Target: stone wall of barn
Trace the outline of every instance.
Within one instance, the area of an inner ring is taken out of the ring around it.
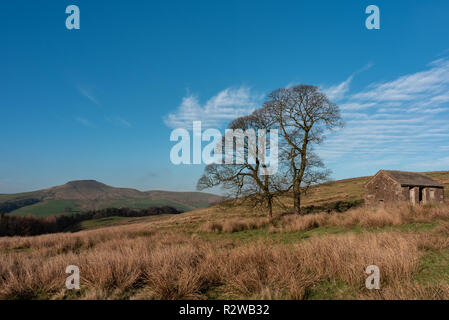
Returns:
[[[443,203],[444,201],[444,189],[442,188],[431,188],[427,187],[429,188],[423,188],[422,194],[423,200],[423,204],[430,203]]]
[[[408,187],[401,187],[402,191],[402,196],[405,201],[410,201],[410,188]]]
[[[408,201],[409,199],[407,193],[409,192],[407,187],[407,192],[404,191],[400,184],[395,181],[389,177],[381,173],[374,177],[365,187],[365,204],[368,206],[372,206],[381,205],[387,203],[391,203],[401,201]]]
[[[402,187],[404,191],[404,193],[406,192],[408,193],[407,200],[411,202],[413,205],[421,203],[420,202],[420,191],[419,187]]]

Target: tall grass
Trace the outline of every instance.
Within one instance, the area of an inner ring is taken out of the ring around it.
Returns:
[[[449,220],[449,205],[429,206],[411,206],[407,204],[397,204],[375,209],[359,208],[353,209],[343,213],[320,213],[301,216],[295,215],[289,215],[282,217],[281,226],[280,230],[284,232],[305,231],[320,227],[328,227],[332,226],[341,227],[353,227],[358,225],[362,227],[376,227],[397,226],[409,223],[428,223],[440,220]]]
[[[414,235],[390,232],[357,235],[351,234],[316,238],[290,246],[265,242],[260,242],[242,246],[227,247],[219,243],[205,242],[201,238],[173,233],[167,233],[123,240],[111,239],[96,245],[89,249],[59,253],[55,250],[50,257],[42,255],[40,251],[3,253],[0,265],[0,299],[21,298],[41,298],[64,297],[65,266],[72,264],[79,266],[81,273],[81,283],[85,297],[100,298],[117,297],[117,292],[121,292],[121,297],[140,299],[205,299],[210,290],[219,290],[224,298],[276,298],[305,299],[312,286],[331,279],[338,279],[358,288],[363,288],[366,266],[374,264],[381,268],[383,285],[410,281],[413,275],[419,268],[420,249],[423,239]],[[60,238],[62,242],[71,242],[66,238]],[[443,243],[434,241],[434,247]]]
[[[402,299],[449,298],[449,287],[444,283],[433,285],[415,282],[414,277],[421,269],[421,259],[426,250],[445,250],[449,248],[449,223],[441,222],[437,228],[424,232],[385,231],[372,233],[325,235],[287,244],[267,239],[250,242],[240,242],[218,237],[208,240],[199,235],[165,229],[156,230],[153,223],[145,223],[80,232],[72,234],[55,234],[32,237],[0,238],[0,299],[57,299],[66,298],[99,299],[203,299],[214,297],[242,299],[248,298],[273,299],[307,299],[318,285],[331,281],[342,281],[357,292],[356,298],[367,299]],[[426,208],[398,206],[373,212],[357,209],[344,214],[318,214],[301,217],[284,216],[278,222],[283,231],[292,230],[303,230],[324,225],[350,226],[354,225],[373,226],[395,225],[410,222],[427,222],[447,219],[447,207]],[[266,227],[270,221],[245,218],[238,221],[235,217],[229,220],[219,220],[199,226],[206,232],[229,232]],[[68,265],[79,265],[81,277],[81,291],[75,293],[65,290],[65,270]],[[372,292],[365,289],[365,267],[376,264],[381,270],[381,291]]]
[[[232,218],[230,219],[211,221],[207,222],[201,225],[198,230],[199,232],[230,233],[248,230],[259,229],[265,227],[270,223],[269,219],[265,218]]]

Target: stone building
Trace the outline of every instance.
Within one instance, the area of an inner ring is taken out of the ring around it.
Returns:
[[[367,206],[381,205],[385,203],[401,202],[410,202],[414,204],[441,203],[444,201],[444,186],[424,174],[409,172],[384,170],[380,170],[365,186],[365,202]]]

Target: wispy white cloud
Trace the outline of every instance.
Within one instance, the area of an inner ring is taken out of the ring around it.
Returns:
[[[90,90],[87,89],[82,87],[78,87],[78,90],[80,93],[82,95],[95,104],[99,106],[101,106],[101,104],[99,101]]]
[[[330,100],[336,101],[341,100],[344,96],[349,90],[350,89],[350,85],[354,77],[354,75],[352,75],[349,77],[344,81],[339,84],[325,88],[323,90]]]
[[[122,127],[131,128],[132,126],[132,124],[127,120],[119,116],[110,116],[105,118],[107,122],[108,122],[114,125]]]
[[[417,161],[412,164],[413,168],[416,168],[416,170],[423,171],[431,171],[446,170],[449,165],[449,156],[447,157],[439,158],[431,157],[420,159],[423,161]]]
[[[449,60],[444,60],[440,59],[429,64],[430,69],[412,74],[402,76],[392,81],[372,84],[365,90],[352,96],[352,100],[368,100],[381,103],[390,102],[415,102],[420,101],[428,104],[431,101],[435,103],[446,102],[449,97],[446,97],[449,83]]]
[[[192,121],[202,121],[202,127],[219,127],[227,122],[236,118],[250,113],[260,105],[263,96],[252,93],[250,88],[246,87],[240,87],[238,88],[227,88],[209,99],[203,104],[200,103],[198,96],[191,94],[183,98],[181,103],[175,112],[171,113],[164,119],[164,123],[171,128],[192,128]]]
[[[75,120],[84,126],[89,127],[94,127],[94,124],[88,120],[84,118],[80,117],[75,117]]]
[[[441,168],[441,164],[446,162],[449,157],[449,148],[445,148],[449,137],[449,59],[440,59],[431,63],[423,70],[398,77],[389,81],[372,83],[360,91],[353,93],[345,91],[340,104],[343,116],[347,124],[344,129],[329,135],[328,140],[318,149],[321,155],[335,165],[342,166],[347,162],[351,166],[355,164],[378,167],[376,169],[392,166],[399,169],[412,170],[419,168],[431,171],[433,163],[434,168]]]
[[[341,83],[322,88],[329,97],[340,105],[343,117],[347,124],[344,129],[329,134],[328,139],[317,150],[324,159],[335,167],[345,167],[350,171],[352,166],[369,167],[369,173],[381,168],[392,168],[410,170],[418,168],[439,169],[449,159],[449,148],[447,144],[449,136],[449,59],[439,59],[416,72],[399,76],[388,81],[373,82],[360,90],[352,92],[351,87],[358,73],[371,68],[370,64],[352,74]],[[170,128],[183,127],[190,128],[193,120],[201,120],[205,126],[218,126],[239,116],[249,113],[261,104],[263,96],[252,94],[248,88],[225,89],[202,104],[196,95],[189,95],[184,98],[176,111],[168,115],[164,121]]]
[[[376,103],[371,102],[369,103],[362,103],[354,102],[350,102],[348,103],[344,103],[340,105],[340,108],[343,110],[361,110],[370,108],[376,106]],[[333,100],[332,98],[331,100]]]
[[[344,81],[339,84],[328,87],[323,87],[322,89],[329,99],[333,101],[339,101],[344,98],[347,93],[348,93],[350,89],[350,85],[356,75],[371,68],[373,64],[369,63],[363,67],[352,74]]]
[[[104,116],[104,120],[105,120],[109,123],[115,126],[129,128],[133,127],[132,126],[132,125],[129,121],[124,118],[120,116]],[[81,86],[78,86],[77,88],[80,94],[89,100],[93,103],[98,106],[102,106],[102,104],[97,98],[92,91]],[[80,117],[76,117],[76,121],[77,121],[87,127],[94,127],[93,123],[90,121],[84,118]]]

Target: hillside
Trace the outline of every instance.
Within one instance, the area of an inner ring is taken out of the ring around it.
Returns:
[[[373,177],[357,177],[359,178],[354,178],[332,181],[310,187],[302,199],[302,207],[306,208],[305,212],[316,212],[325,211],[328,209],[339,211],[344,211],[349,207],[361,205],[364,197],[364,185]],[[438,171],[434,172],[423,172],[445,186],[445,198],[449,200],[449,171]],[[284,196],[280,200],[285,207],[292,208],[293,206],[291,195]],[[274,211],[281,212],[286,210],[275,205]]]
[[[179,210],[188,211],[200,208],[205,208],[224,199],[219,196],[201,192],[173,192],[156,190],[143,192],[133,189],[112,187],[94,180],[70,181],[63,185],[37,191],[17,194],[0,194],[0,212],[4,212],[2,208],[14,215],[26,215],[45,216],[62,213],[70,213],[96,209],[127,207],[137,209],[142,209],[153,206],[171,206]],[[364,184],[372,177],[355,178],[333,181],[311,187],[303,198],[303,206],[318,211],[325,208],[332,208],[341,203],[345,205],[358,205],[363,198],[364,192]],[[446,197],[449,198],[449,171],[438,171],[425,173],[444,185]],[[286,206],[291,206],[291,197],[285,197],[282,201]],[[11,205],[15,205],[19,207],[13,210]]]
[[[63,213],[71,213],[94,209],[127,207],[135,209],[141,209],[158,206],[171,206],[179,210],[188,211],[199,208],[205,208],[216,202],[220,201],[222,197],[208,193],[190,192],[148,191],[144,192],[133,189],[112,187],[94,180],[83,180],[79,181],[72,181],[62,185],[27,193],[0,195],[0,212],[7,212],[14,215],[25,215],[46,216]]]
[[[236,206],[216,205],[182,214],[132,218],[114,217],[90,220],[82,223],[80,232],[52,234],[33,237],[0,238],[0,259],[4,262],[0,272],[0,299],[295,299],[449,299],[449,204],[412,207],[402,204],[373,209],[363,207],[353,208],[342,214],[324,212],[300,216],[286,212],[277,206],[273,220],[268,220],[263,211],[240,205]],[[332,182],[311,188],[303,206],[317,206],[337,201],[356,201],[362,197],[366,177]],[[82,265],[81,291],[63,290],[58,284],[66,279],[65,269],[68,264]],[[369,290],[365,288],[366,268],[369,264],[378,266],[381,273],[380,290]],[[449,172],[434,172],[428,174],[447,186]]]
[[[364,194],[364,186],[372,177],[359,177],[354,178],[332,181],[311,187],[303,197],[302,201],[302,205],[306,213],[315,213],[324,212],[329,209],[333,211],[345,211],[351,208],[360,206],[363,200]],[[188,217],[192,216],[201,217],[201,221],[212,221],[235,217],[259,215],[264,215],[263,209],[259,208],[255,209],[243,203],[236,205],[233,199],[213,205],[204,206],[198,209],[191,211],[183,216]],[[181,193],[161,191],[149,191],[145,193],[150,194],[155,204],[158,198],[164,197],[164,200],[191,201],[201,202],[203,193]],[[148,219],[146,218],[138,218],[123,219],[118,217],[117,219],[99,220],[84,224],[85,229],[90,229],[91,226],[100,227],[115,225],[139,223]],[[445,198],[448,203],[449,199],[449,171],[426,172],[425,173],[445,186]],[[293,203],[290,194],[280,198],[282,207],[277,203],[274,204],[274,214],[283,214],[287,211],[293,211]],[[166,219],[166,217],[150,218],[157,221]],[[122,201],[124,202],[131,203],[130,201]]]

